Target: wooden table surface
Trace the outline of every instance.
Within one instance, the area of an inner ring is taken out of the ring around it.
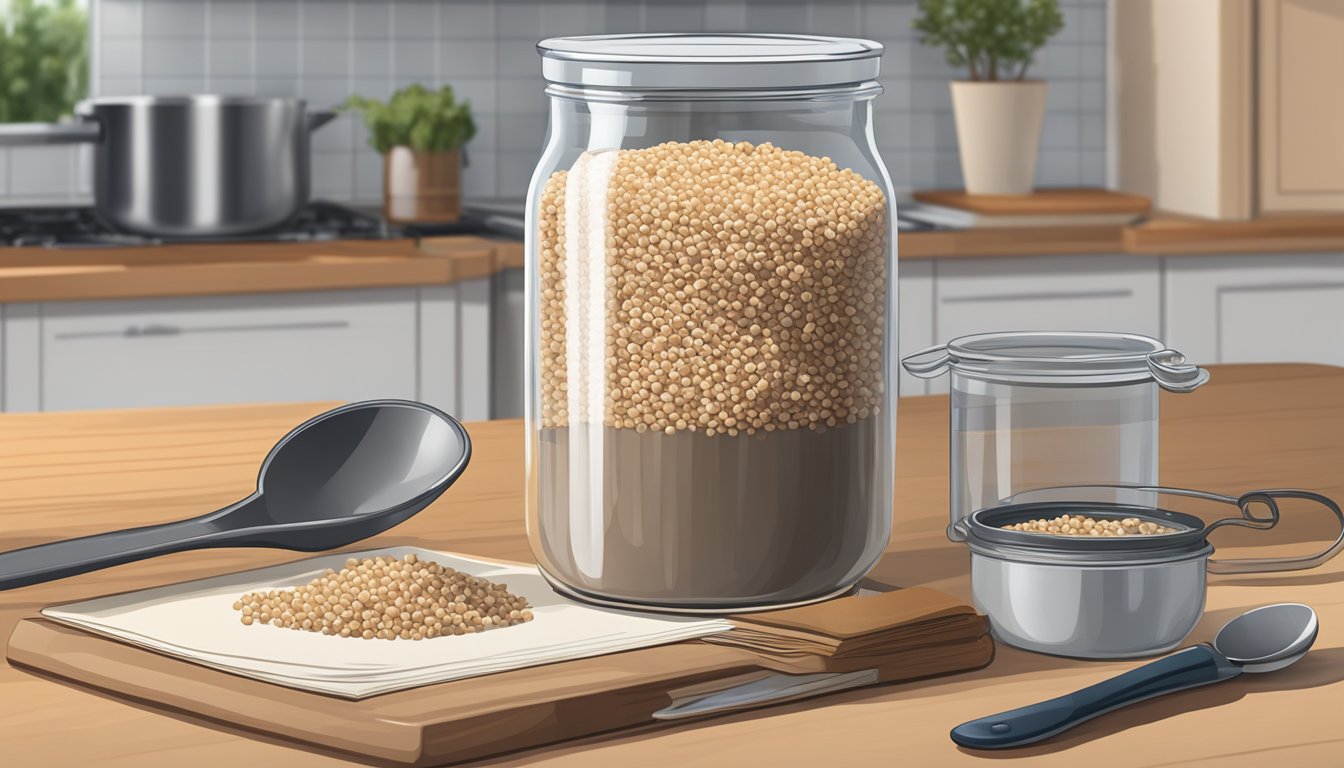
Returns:
[[[1086,724],[1057,740],[1024,750],[979,754],[955,748],[947,730],[964,720],[1068,692],[1138,664],[1057,659],[1001,648],[995,663],[978,673],[864,690],[702,722],[593,739],[509,756],[491,764],[566,766],[828,765],[987,766],[1000,759],[1035,766],[1344,766],[1344,732],[1337,726],[1344,697],[1344,557],[1314,572],[1211,577],[1206,616],[1188,641],[1207,641],[1224,621],[1250,607],[1281,601],[1309,602],[1321,615],[1321,635],[1313,651],[1293,668],[1166,697]],[[60,414],[0,414],[0,546],[6,549],[127,526],[167,521],[213,509],[250,492],[259,462],[278,436],[325,405],[305,404]],[[1263,487],[1301,486],[1344,499],[1344,369],[1297,365],[1216,367],[1211,385],[1192,395],[1162,397],[1162,474],[1165,483],[1232,493]],[[8,766],[310,766],[343,764],[339,760],[246,737],[221,728],[168,717],[0,666],[0,764]],[[900,585],[926,585],[968,598],[967,553],[944,538],[947,501],[947,399],[929,396],[900,402],[894,536],[873,578]],[[522,425],[508,421],[468,425],[476,447],[469,471],[438,503],[372,544],[409,545],[526,560],[521,493]],[[0,636],[7,637],[15,622],[47,605],[296,559],[294,552],[225,550],[181,554],[0,594]],[[1279,530],[1216,538],[1224,556],[1305,552],[1330,536],[1328,516],[1290,507]]]

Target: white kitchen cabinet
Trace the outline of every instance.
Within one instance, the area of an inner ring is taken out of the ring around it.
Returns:
[[[1092,255],[1015,258],[949,259],[934,262],[934,333],[938,344],[968,334],[1003,331],[1056,330],[1129,332],[1158,337],[1162,335],[1161,267],[1159,260],[1131,255]],[[946,377],[930,380],[930,392],[947,392]]]
[[[905,356],[939,343],[934,338],[933,316],[934,296],[934,260],[907,260],[898,263],[898,355]],[[898,380],[898,391],[900,396],[922,395],[928,393],[929,381],[907,374],[902,368]]]
[[[35,410],[60,410],[256,402],[416,398],[418,304],[415,288],[350,291],[168,298],[119,301],[48,302],[38,305],[38,355],[36,359],[40,395]]]
[[[525,383],[524,378],[525,332],[525,309],[524,270],[515,268],[501,271],[494,276],[492,283],[492,325],[491,364],[493,385],[491,411],[491,418],[521,418],[524,414]]]
[[[1344,299],[1344,253],[1226,255],[1203,255],[1166,258],[1166,342],[1198,363],[1309,362],[1344,366]]]
[[[419,288],[419,399],[436,406],[462,420],[478,420],[491,418],[492,388],[491,356],[494,342],[491,277],[482,277],[445,285]]]

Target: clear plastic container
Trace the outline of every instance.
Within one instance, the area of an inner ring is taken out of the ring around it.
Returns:
[[[1158,388],[1187,393],[1208,381],[1208,373],[1154,339],[1133,334],[1068,332],[1014,332],[970,335],[906,357],[903,364],[911,374],[929,379],[950,372],[951,422],[949,538],[964,540],[963,520],[976,510],[992,507],[1021,492],[1048,487],[1084,484],[1123,484],[1153,486],[1158,485]]]
[[[890,182],[874,146],[871,120],[881,46],[870,41],[790,35],[635,35],[552,39],[539,44],[551,103],[548,139],[528,195],[528,533],[542,571],[558,589],[587,600],[668,610],[729,611],[818,600],[850,589],[881,556],[891,525],[896,355],[895,234]]]

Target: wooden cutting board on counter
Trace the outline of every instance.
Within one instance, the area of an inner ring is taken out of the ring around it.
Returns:
[[[783,672],[794,675],[858,674],[852,687],[928,677],[984,667],[993,659],[994,648],[985,619],[971,612],[921,623],[908,620],[890,593],[875,597],[895,606],[885,622],[869,620],[870,611],[853,611],[836,621],[836,608],[871,596],[851,596],[820,605],[737,618],[739,629],[714,638],[715,642],[691,641],[441,683],[355,700],[287,688],[208,668],[40,618],[19,621],[10,639],[7,654],[10,665],[167,714],[237,731],[269,737],[293,746],[384,764],[422,766],[450,764],[662,721],[664,708]],[[833,626],[834,657],[797,652],[809,645],[818,621]],[[792,611],[799,612],[789,634],[774,641],[766,634]],[[941,593],[917,589],[902,591],[948,601]],[[753,650],[729,645],[738,631]],[[872,637],[887,638],[886,642],[863,642]],[[810,693],[776,700],[804,698]]]

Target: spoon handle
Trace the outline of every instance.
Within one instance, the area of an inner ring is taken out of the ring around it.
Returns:
[[[1021,746],[1044,740],[1087,720],[1136,702],[1177,691],[1223,681],[1239,675],[1242,670],[1209,645],[1196,645],[1086,688],[1057,698],[964,723],[952,729],[950,738],[960,746],[981,749],[996,749]]]
[[[202,537],[220,532],[205,517],[188,520],[111,532],[33,546],[0,554],[0,591],[72,576],[159,555],[207,546]]]

